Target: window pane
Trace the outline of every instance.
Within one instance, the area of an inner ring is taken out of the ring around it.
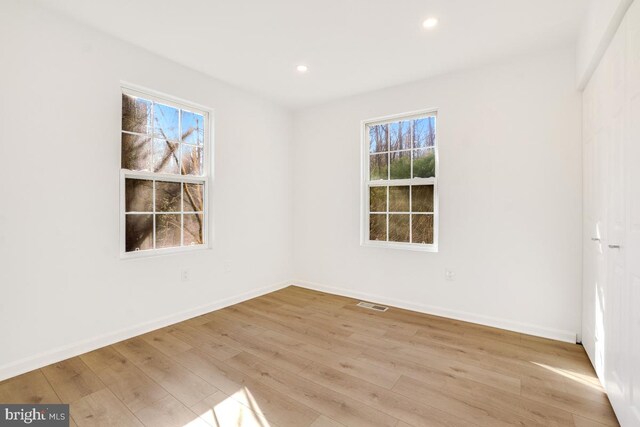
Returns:
[[[389,212],[410,212],[409,199],[409,186],[393,186],[389,188]]]
[[[433,185],[423,185],[421,186],[412,186],[411,190],[412,196],[411,195],[412,205],[412,212],[434,212],[434,206],[433,202],[434,198],[434,189]]]
[[[192,175],[203,176],[203,152],[202,148],[183,144],[182,147],[182,175]]]
[[[370,180],[377,180],[384,179],[384,180],[388,179],[388,154],[378,154],[370,155]]]
[[[414,125],[413,140],[414,138],[414,148],[422,148],[433,147],[435,144],[435,118],[434,116],[416,120],[413,121]]]
[[[433,244],[433,215],[429,214],[413,214],[412,217],[412,239],[413,243]]]
[[[151,249],[153,248],[153,216],[150,214],[127,214],[126,216],[125,235],[125,248],[126,252]]]
[[[372,153],[388,151],[388,125],[378,125],[369,127],[370,149],[370,153]]]
[[[184,214],[184,224],[183,243],[185,246],[189,245],[204,244],[203,233],[203,214]]]
[[[410,129],[411,122],[407,121],[403,121],[395,123],[389,125],[390,143],[390,150],[397,150],[410,149],[411,140],[411,136]]]
[[[194,212],[192,211],[203,212],[204,210],[204,185],[200,184],[190,184],[184,183],[183,203],[184,205],[183,210],[186,212]]]
[[[167,140],[178,141],[179,139],[179,110],[169,106],[157,103],[154,103],[154,133],[156,137]]]
[[[165,173],[178,174],[179,172],[178,158],[179,152],[179,144],[160,139],[154,139],[153,144],[153,158],[154,172]]]
[[[122,96],[122,130],[132,132],[147,134],[151,132],[151,102],[143,99],[124,94]]]
[[[390,153],[390,179],[409,179],[411,176],[411,166],[410,151],[404,152],[394,152]]]
[[[149,180],[135,179],[126,178],[125,183],[125,212],[153,212],[153,181]]]
[[[156,248],[163,248],[181,246],[181,214],[156,214]]]
[[[182,141],[189,144],[193,144],[202,145],[204,142],[204,117],[199,114],[181,110],[182,117],[181,128],[182,136]]]
[[[409,242],[410,237],[409,220],[409,214],[389,214],[389,241],[398,242]]]
[[[434,149],[420,149],[416,150],[413,150],[413,178],[426,178],[435,177],[435,170],[436,166],[435,151]]]
[[[122,133],[121,163],[121,167],[125,169],[141,171],[142,170],[148,171],[151,167],[151,145],[150,138],[132,134]]]
[[[386,236],[387,232],[386,227],[386,214],[371,214],[370,216],[369,229],[369,240],[386,241]]]
[[[370,187],[370,193],[369,197],[370,207],[370,212],[387,212],[387,187]]]
[[[180,212],[181,208],[181,183],[177,182],[168,182],[156,181],[155,208],[155,212]]]

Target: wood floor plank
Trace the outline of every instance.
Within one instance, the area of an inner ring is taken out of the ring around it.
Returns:
[[[268,420],[265,416],[259,409],[255,410],[249,406],[245,406],[235,399],[219,391],[197,403],[191,407],[192,411],[197,414],[211,426],[218,427],[267,427],[265,426],[280,427]],[[175,426],[180,424],[172,424]]]
[[[78,357],[74,357],[42,368],[42,371],[58,396],[63,403],[71,403],[83,397],[105,388],[106,387],[90,368]]]
[[[523,385],[523,389],[527,389],[525,393],[547,394],[555,391],[572,395],[579,399],[583,399],[607,406],[609,405],[608,399],[602,387],[584,379],[584,376],[579,375],[572,379],[564,376],[569,374],[564,371],[559,371],[560,373],[550,378],[546,376],[527,375],[522,381]]]
[[[140,421],[147,427],[212,427],[203,418],[199,417],[197,413],[188,408],[172,396],[168,395],[163,398],[137,411],[135,414]],[[217,427],[214,423],[213,426]]]
[[[127,409],[125,405],[114,396],[109,389],[106,388],[85,396],[79,400],[74,402],[70,406],[71,415],[79,427],[104,427],[108,426],[119,427],[140,427],[144,425]]]
[[[475,380],[484,384],[514,393],[519,394],[521,387],[521,379],[503,374],[486,369],[447,358],[434,356],[427,353],[419,357],[407,357],[394,352],[382,350],[372,350],[363,353],[358,359],[366,360],[374,364],[430,383],[439,381],[443,384],[450,378],[463,378]],[[375,347],[373,341],[370,346]]]
[[[291,337],[310,344],[323,348],[331,350],[337,353],[349,356],[357,356],[363,351],[363,347],[354,343],[350,342],[348,337],[332,335],[317,327],[310,327],[275,320],[259,313],[243,308],[242,305],[236,305],[233,309],[226,312],[226,314],[246,321],[254,322],[270,330],[280,332]]]
[[[79,356],[86,365],[95,372],[109,367],[115,364],[124,363],[126,360],[123,355],[118,352],[111,346],[107,346],[84,354]]]
[[[192,326],[183,324],[175,325],[168,330],[170,334],[192,346],[192,347],[201,349],[206,352],[221,360],[231,357],[241,352],[241,350],[231,347],[220,341],[210,334],[205,333],[197,328]]]
[[[448,344],[456,348],[462,348],[473,351],[476,351],[489,356],[506,358],[527,363],[552,364],[561,369],[567,369],[589,375],[592,369],[588,360],[583,354],[579,355],[575,353],[569,352],[560,357],[552,351],[546,351],[545,347],[527,348],[512,343],[508,343],[469,336],[466,333],[454,342],[449,341]],[[424,338],[432,343],[435,339],[423,331],[419,331],[412,339],[417,339]]]
[[[343,395],[298,376],[280,369],[248,353],[242,353],[226,361],[233,367],[240,370],[271,387],[278,390],[308,406],[346,425],[354,427],[395,426],[397,419],[374,408],[363,404],[349,396]]]
[[[333,369],[314,363],[302,372],[301,376],[344,395],[349,396],[365,404],[378,409],[398,419],[409,423],[417,427],[424,426],[472,426],[476,424],[459,418],[453,414],[445,412],[433,406],[428,406],[428,400],[416,401],[363,380],[358,379]]]
[[[216,391],[216,389],[198,376],[193,374],[177,363],[169,360],[152,359],[139,365],[141,370],[179,400],[187,406],[191,405]]]
[[[589,399],[585,399],[565,391],[549,388],[542,388],[531,386],[525,380],[523,383],[522,396],[534,400],[562,409],[566,410],[606,425],[614,426],[618,425],[618,421],[611,411],[611,406],[604,403],[595,402]]]
[[[6,380],[0,383],[0,402],[8,404],[21,403],[32,403],[36,404],[43,403],[60,403],[60,400],[42,372],[38,369]]]
[[[321,313],[312,313],[310,316],[307,312],[307,319],[317,326],[325,324],[334,324],[335,326],[349,335],[356,333],[360,333],[364,335],[368,335],[374,337],[380,337],[390,330],[388,328],[384,328],[379,324],[375,324],[364,322],[358,322],[348,318],[337,319],[334,314],[334,316]]]
[[[358,378],[364,379],[386,388],[391,388],[399,378],[400,374],[397,369],[377,366],[363,359],[354,358],[347,356],[339,355],[329,350],[300,341],[275,331],[267,331],[261,336],[266,340],[273,345],[279,346],[295,354],[312,361],[320,363],[351,375]]]
[[[345,322],[351,324],[360,325],[374,330],[370,335],[378,336],[383,332],[396,333],[408,336],[414,335],[420,328],[390,319],[382,319],[371,316],[367,317],[361,316],[360,313],[350,312],[346,310],[334,311],[326,311],[313,309],[309,309],[313,316],[322,318],[331,323],[340,323]],[[357,332],[364,333],[362,330]]]
[[[458,417],[470,423],[485,427],[521,425],[522,426],[542,426],[543,424],[518,415],[512,412],[499,410],[487,404],[480,402],[473,402],[459,398],[460,397],[445,392],[441,389],[437,389],[412,378],[403,375],[392,390],[410,399],[428,402],[432,405],[442,410]]]
[[[341,310],[345,305],[352,304],[356,304],[357,300],[350,298],[330,294],[293,286],[274,292],[268,295],[278,298],[284,298],[285,301],[292,298],[297,298],[301,305],[305,306],[310,305],[321,306],[333,310]]]
[[[154,358],[159,358],[163,359],[167,357],[157,349],[139,337],[135,337],[127,340],[116,343],[112,347],[119,353],[134,364],[139,365]]]
[[[327,417],[323,415],[320,415],[314,422],[310,427],[345,427],[344,425]]]
[[[319,416],[317,412],[299,402],[231,367],[198,349],[194,349],[175,356],[176,360],[184,366],[226,394],[236,399],[246,406],[258,408],[270,420],[282,427],[304,427],[309,425]]]
[[[491,406],[499,410],[513,413],[532,420],[544,425],[555,426],[566,426],[572,424],[572,413],[523,397],[518,394],[509,393],[477,382],[464,379],[450,379],[447,383],[443,390],[449,394],[458,396],[459,399],[473,404],[478,401]]]
[[[192,348],[192,346],[181,340],[163,329],[164,330],[150,332],[139,337],[166,355],[170,356],[174,354],[186,351]]]
[[[524,349],[534,349],[538,351],[543,350],[551,352],[556,355],[562,357],[566,355],[575,355],[580,357],[584,357],[584,350],[582,346],[569,343],[530,335],[522,334],[521,337],[520,346]]]
[[[317,334],[328,339],[330,341],[336,338],[342,338],[347,337],[352,333],[334,326],[333,324],[327,324],[319,325],[307,319],[307,316],[289,311],[283,308],[274,312],[264,312],[249,306],[244,306],[249,310],[269,318],[284,325],[291,325],[301,330],[312,330]]]
[[[264,297],[270,295],[268,294],[266,295],[260,296],[247,301],[247,302],[254,303],[260,306],[260,308],[267,311],[272,310],[276,310],[282,305],[281,303],[272,301]]]
[[[292,372],[298,372],[305,368],[311,361],[287,351],[280,350],[267,341],[253,335],[249,335],[245,334],[239,330],[228,327],[229,326],[222,327],[218,324],[207,323],[201,327],[208,327],[215,336],[222,342],[228,343],[228,345],[250,353],[268,360],[280,367],[288,370]]]
[[[230,319],[225,315],[227,312],[227,308],[208,314],[209,321],[205,324],[212,330],[218,332],[223,332],[231,330],[241,332],[246,335],[253,336],[258,335],[264,331],[264,328],[251,322],[247,322],[237,318]],[[251,308],[247,305],[242,306],[246,308]]]
[[[117,350],[130,360],[148,376],[188,407],[217,391],[214,387],[198,376],[192,373],[175,361],[162,353],[144,340],[138,337],[113,345]]]
[[[589,419],[580,416],[575,414],[573,414],[573,416],[575,427],[604,427],[605,425]]]
[[[491,354],[483,349],[450,343],[446,343],[417,336],[410,337],[385,334],[384,339],[380,339],[380,346],[384,345],[386,349],[394,347],[397,352],[414,360],[418,360],[425,355],[431,355],[435,357],[458,361],[513,377],[520,377],[532,375],[540,377],[557,378],[557,375],[529,361]],[[356,341],[355,334],[351,338]]]
[[[113,364],[96,372],[96,374],[118,399],[120,400],[134,413],[140,409],[149,405],[161,399],[167,395],[167,391],[150,378],[131,362],[125,359],[120,363]]]

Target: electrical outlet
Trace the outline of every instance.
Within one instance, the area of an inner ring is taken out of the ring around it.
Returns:
[[[446,269],[445,272],[445,279],[448,281],[453,281],[455,278],[455,273],[451,270]]]
[[[181,271],[181,278],[182,282],[186,282],[189,281],[190,277],[189,270],[185,270],[187,269]]]
[[[228,273],[232,271],[232,262],[229,260],[225,260],[223,263],[223,268],[225,273]]]

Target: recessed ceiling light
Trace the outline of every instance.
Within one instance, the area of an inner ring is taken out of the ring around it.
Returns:
[[[424,28],[429,29],[434,28],[438,23],[439,22],[437,18],[433,17],[431,17],[423,21],[423,24],[422,24]]]
[[[296,66],[296,70],[300,73],[306,73],[308,71],[308,67],[305,65],[301,65],[303,64]]]

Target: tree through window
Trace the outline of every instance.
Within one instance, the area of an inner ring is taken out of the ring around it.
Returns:
[[[122,252],[126,254],[141,252],[151,253],[172,248],[201,247],[207,244],[207,167],[208,112],[136,91],[123,88],[122,102],[121,157],[121,191],[123,195],[122,217],[123,221]]]

